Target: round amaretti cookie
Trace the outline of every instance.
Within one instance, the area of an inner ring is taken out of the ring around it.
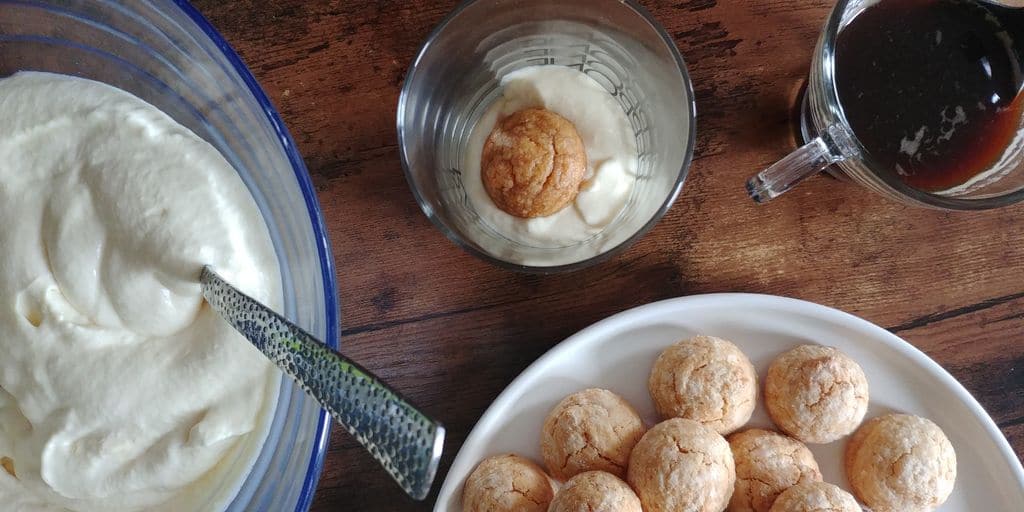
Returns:
[[[861,508],[853,496],[837,486],[827,483],[818,481],[801,483],[789,488],[779,495],[769,512],[862,512]]]
[[[546,512],[554,495],[554,489],[550,479],[539,466],[525,458],[512,454],[506,454],[490,457],[481,462],[468,477],[464,486],[462,500],[464,512]]]
[[[732,512],[768,512],[779,494],[791,487],[801,483],[821,481],[822,477],[818,465],[809,449],[802,443],[789,437],[773,432],[757,429],[750,429],[730,436],[728,440],[734,457],[736,472],[736,484],[727,511]]]
[[[643,512],[639,498],[631,488],[619,478],[609,473],[601,471],[591,471],[576,475],[568,481],[556,495],[551,504],[548,512]]]
[[[757,378],[755,370],[748,358],[732,343],[726,340],[709,336],[698,336],[676,343],[661,353],[653,366],[648,383],[649,391],[658,412],[663,419],[678,417],[695,420],[712,428],[722,435],[730,433],[743,426],[749,419],[756,405],[757,391]]]
[[[735,466],[729,445],[723,437],[710,427],[689,419],[675,418],[663,422],[650,429],[635,447],[629,464],[628,481],[639,497],[645,512],[720,512],[724,510],[733,491],[735,480]]]
[[[772,363],[765,378],[765,404],[772,419],[783,432],[806,443],[829,443],[853,432],[862,421],[867,409],[869,397],[868,384],[863,371],[857,363],[837,349],[818,345],[803,345],[781,354]]]
[[[531,108],[516,112],[498,123],[485,142],[482,155],[482,181],[485,189],[498,208],[514,216],[528,218],[548,216],[561,210],[575,199],[587,170],[587,158],[583,143],[574,125],[562,116],[541,108]]]
[[[851,438],[846,448],[845,465],[848,479],[857,497],[875,512],[921,512],[932,511],[946,501],[953,489],[957,471],[955,451],[941,428],[928,419],[904,414],[888,414],[866,421]]]
[[[625,475],[631,451],[646,430],[640,416],[632,406],[613,392],[602,389],[587,389],[568,396],[552,409],[542,426],[541,441],[541,453],[546,466],[552,476],[564,481],[582,472],[596,470],[605,471],[621,478]]]

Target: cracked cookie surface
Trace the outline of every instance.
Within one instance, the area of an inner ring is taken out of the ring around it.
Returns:
[[[736,472],[736,480],[735,489],[727,509],[730,512],[768,512],[779,495],[787,489],[797,484],[821,481],[822,477],[818,465],[809,449],[799,441],[774,432],[757,429],[751,429],[730,436],[728,440],[734,457]]]
[[[853,432],[861,422],[867,410],[869,395],[867,380],[859,364],[835,348],[818,345],[803,345],[781,354],[772,363],[765,378],[765,404],[772,419],[783,432],[806,443],[829,443]]]
[[[481,163],[482,180],[485,190],[498,208],[515,217],[530,218],[549,216],[565,208],[576,198],[587,171],[587,156],[582,140],[573,124],[561,116],[542,108],[531,108],[516,112],[498,123],[484,144]]]
[[[10,475],[13,477],[17,478],[17,474],[15,470],[14,461],[10,458],[5,456],[0,458],[0,467]]]
[[[714,430],[693,420],[678,418],[673,418],[651,428],[636,445],[629,463],[628,481],[639,496],[645,512],[721,512],[726,506],[733,491],[735,480],[735,468],[732,453],[726,440]]]
[[[663,419],[678,417],[691,419],[702,423],[725,435],[741,427],[749,420],[756,405],[757,391],[757,377],[754,367],[744,353],[730,341],[710,336],[697,336],[679,342],[663,351],[656,360],[649,377],[648,388],[657,410]]]
[[[862,512],[861,508],[853,496],[844,490],[834,485],[820,481],[801,483],[789,488],[778,497],[769,512]]]
[[[490,457],[481,462],[468,477],[463,490],[462,501],[462,511],[467,512],[546,512],[550,503],[554,496],[554,488],[549,478],[540,467],[528,459],[511,454]]]
[[[632,450],[646,430],[642,420],[634,408],[621,397],[610,391],[602,389],[588,389],[567,396],[549,413],[542,427],[540,447],[543,459],[550,474],[557,479],[565,480],[585,471],[598,470],[605,471],[619,477],[624,477]]]
[[[556,495],[551,504],[548,512],[643,512],[640,501],[635,493],[624,481],[612,474],[601,471],[589,471],[575,476],[568,481]]]
[[[867,421],[852,437],[846,448],[845,465],[848,479],[856,495],[875,512],[925,512],[933,510],[946,501],[953,489],[957,471],[955,450],[941,428],[928,419],[906,414],[887,414]]]

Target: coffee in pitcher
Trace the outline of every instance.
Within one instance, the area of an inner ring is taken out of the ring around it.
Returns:
[[[955,196],[986,180],[998,178],[1009,148],[1018,136],[1021,121],[1022,101],[1019,93],[1023,75],[1015,36],[1021,32],[1022,14],[973,0],[882,0],[860,12],[839,34],[836,45],[835,68],[838,96],[847,121],[866,152],[882,170],[887,169],[907,185],[928,193]]]

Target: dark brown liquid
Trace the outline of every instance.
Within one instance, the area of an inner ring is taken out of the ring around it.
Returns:
[[[897,175],[904,183],[924,191],[939,191],[960,185],[993,166],[1017,134],[1022,102],[1017,101],[1021,69],[1013,44],[1017,20],[1007,18],[1006,11],[967,0],[883,0],[861,13],[839,34],[836,53],[836,78],[841,106],[857,138],[877,163]]]

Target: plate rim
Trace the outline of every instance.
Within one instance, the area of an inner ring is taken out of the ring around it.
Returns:
[[[859,316],[828,306],[801,299],[768,294],[724,292],[691,295],[660,300],[624,310],[604,318],[578,331],[552,347],[517,375],[496,397],[473,426],[455,456],[443,482],[433,508],[434,512],[443,512],[442,505],[448,496],[456,495],[453,487],[462,483],[453,481],[452,470],[464,455],[466,445],[475,444],[484,435],[482,427],[494,422],[498,409],[503,409],[517,385],[539,372],[562,353],[594,337],[591,333],[605,329],[610,324],[620,323],[626,317],[641,316],[657,309],[695,307],[702,303],[732,300],[743,301],[762,307],[772,306],[781,307],[795,313],[804,313],[834,323],[843,324],[869,333],[890,347],[909,357],[931,376],[945,384],[967,407],[984,428],[988,435],[995,443],[1008,466],[1012,469],[1013,477],[1020,488],[1024,489],[1024,467],[1007,439],[991,416],[977,400],[956,378],[919,348],[890,331]]]

